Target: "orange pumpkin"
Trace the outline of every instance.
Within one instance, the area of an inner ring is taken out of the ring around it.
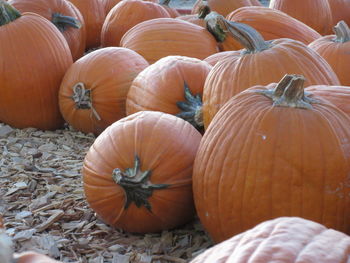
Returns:
[[[86,155],[82,169],[85,195],[92,209],[107,223],[125,231],[141,233],[156,232],[175,227],[185,223],[193,218],[194,212],[192,189],[192,167],[199,143],[202,135],[189,123],[175,116],[159,112],[147,111],[142,111],[122,119],[109,126],[95,141]]]
[[[117,4],[123,0],[99,0],[103,2],[102,3],[104,7],[106,16],[107,16],[111,9]],[[147,1],[157,3],[159,3],[159,1],[157,0],[144,0],[142,1]]]
[[[264,222],[245,232],[235,236],[207,250],[195,258],[191,263],[222,263],[255,262],[264,263],[277,262],[292,263],[307,262],[330,263],[347,263],[350,252],[350,237],[342,233],[326,227],[315,222],[298,217],[282,217]]]
[[[175,18],[179,16],[180,16],[180,14],[176,9],[169,6],[169,4],[171,0],[162,0],[164,1],[160,2],[162,6],[163,6],[165,10],[166,9],[170,16],[170,17]]]
[[[101,46],[100,45],[101,39],[101,31],[102,27],[105,17],[105,12],[103,4],[98,0],[68,0],[72,3],[78,8],[82,15],[84,19],[86,27],[86,48],[89,49]]]
[[[265,7],[253,6],[251,7],[244,7],[240,8],[229,14],[226,18],[231,21],[242,23],[246,24],[252,27],[256,30],[262,35],[265,40],[271,40],[281,38],[288,38],[300,41],[304,43],[304,44],[308,44],[322,36],[315,30],[296,19],[278,10]]]
[[[339,21],[343,20],[348,24],[350,24],[350,15],[349,17],[350,9],[350,0],[328,0],[329,5],[331,10],[332,18],[332,25],[335,26]]]
[[[60,109],[65,120],[77,130],[87,133],[91,132],[95,134],[99,134],[108,126],[114,122],[126,116],[125,109],[125,102],[128,91],[133,80],[137,75],[140,72],[148,66],[147,62],[142,56],[131,50],[123,48],[113,47],[99,49],[88,54],[74,63],[67,71],[61,84],[59,92],[59,103]]]
[[[295,18],[309,26],[314,29],[322,35],[325,35],[331,33],[332,25],[332,17],[331,10],[329,5],[328,0],[274,0],[270,0],[270,8],[276,9],[281,11]]]
[[[224,16],[228,15],[228,14],[237,9],[244,6],[261,6],[261,3],[257,0],[207,0],[205,4],[209,6],[211,10],[216,12]],[[197,0],[194,5],[192,9],[192,14],[196,14],[199,12],[200,8],[204,3],[204,1],[202,0]]]
[[[159,111],[175,115],[184,119],[191,123],[194,127],[201,131],[203,129],[202,110],[201,111],[202,103],[201,97],[205,80],[211,68],[209,64],[198,59],[180,56],[169,56],[159,60],[142,71],[133,81],[128,94],[126,104],[126,108],[127,116],[139,111],[148,110]]]
[[[231,53],[235,51],[222,51],[224,52],[219,52],[209,56],[203,60],[205,61],[210,64],[210,65],[215,66],[216,63],[225,57],[230,54],[233,54]]]
[[[193,187],[196,210],[203,225],[216,242],[222,241],[250,228],[263,221],[282,216],[296,216],[305,218],[346,233],[350,233],[350,157],[350,119],[341,110],[319,97],[315,100],[304,95],[303,76],[287,76],[277,83],[266,86],[257,86],[250,88],[231,98],[217,114],[203,136],[194,164]]]
[[[210,9],[207,5],[203,5],[198,13],[199,14],[182,15],[175,18],[190,22],[203,27],[206,28],[206,24],[205,17],[210,13]]]
[[[167,11],[160,5],[156,3],[149,2],[137,0],[131,0],[127,1],[123,1],[115,6],[108,14],[105,20],[102,28],[101,39],[102,46],[119,46],[122,36],[130,29],[134,26],[141,22],[152,19],[157,18],[166,17],[170,17]]]
[[[125,33],[120,43],[122,47],[125,47],[133,50],[140,54],[151,64],[163,57],[171,55],[179,55],[203,59],[212,54],[216,53],[218,50],[217,44],[215,38],[204,28],[182,20],[169,18],[159,18],[150,20],[138,24]]]
[[[335,35],[325,36],[314,41],[308,46],[320,54],[330,65],[339,78],[341,85],[348,86],[350,85],[350,76],[346,70],[350,62],[350,58],[348,55],[350,52],[350,29],[344,21],[340,21],[335,27]]]
[[[330,102],[336,106],[340,109],[346,114],[350,117],[350,87],[348,86],[333,86],[317,85],[315,86],[310,86],[305,89],[305,91],[308,95],[309,97],[317,99],[317,97],[320,97]]]
[[[203,93],[203,115],[205,128],[207,127],[216,113],[231,97],[244,90],[252,86],[260,84],[263,85],[278,81],[287,73],[303,74],[306,78],[306,85],[322,84],[329,85],[339,85],[339,81],[336,75],[329,65],[321,56],[301,42],[290,39],[278,39],[271,41],[265,41],[257,31],[247,25],[224,20],[223,22],[235,37],[246,46],[245,50],[233,52],[220,61],[213,67],[206,80]]]
[[[80,58],[83,54],[85,50],[86,31],[83,18],[79,10],[73,5],[69,2],[64,0],[33,0],[29,1],[25,0],[12,0],[8,2],[22,13],[25,12],[31,12],[36,13],[44,17],[49,20],[58,28],[65,38],[70,48],[72,54],[73,60]]]
[[[0,80],[0,120],[5,123],[17,128],[33,127],[45,130],[53,130],[59,128],[63,125],[63,120],[59,111],[58,102],[58,91],[60,83],[66,70],[72,63],[72,56],[65,38],[53,24],[41,16],[33,13],[27,13],[21,14],[6,2],[0,1],[0,55],[1,59]]]

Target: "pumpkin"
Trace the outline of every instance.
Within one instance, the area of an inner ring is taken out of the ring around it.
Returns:
[[[271,0],[269,7],[275,9],[279,10],[295,18],[309,26],[314,29],[322,35],[325,35],[331,33],[332,23],[332,17],[331,10],[329,5],[328,0],[275,0]]]
[[[350,30],[348,26],[344,21],[341,21],[334,27],[335,35],[331,35],[320,38],[311,43],[310,43],[309,47],[319,53],[330,65],[339,78],[341,85],[348,86],[350,85],[350,77],[346,70],[344,71],[348,66],[350,62],[350,58],[348,55],[350,51]]]
[[[60,262],[50,258],[48,256],[32,251],[27,251],[29,252],[18,253],[20,254],[15,254],[14,258],[16,261],[16,263],[60,263]]]
[[[204,28],[183,20],[168,18],[158,18],[139,23],[124,34],[120,43],[122,47],[125,47],[133,50],[140,54],[151,64],[163,57],[171,55],[178,55],[198,58],[199,59],[203,59],[212,54],[216,53],[218,50],[217,44],[215,38]]]
[[[83,54],[85,50],[85,45],[86,35],[83,17],[77,8],[69,2],[64,0],[33,0],[29,1],[25,0],[12,0],[8,2],[22,13],[25,12],[31,12],[36,13],[44,17],[52,22],[60,31],[66,39],[72,54],[73,60],[80,58]]]
[[[226,18],[231,21],[236,22],[243,23],[248,25],[252,27],[256,30],[262,35],[265,40],[271,40],[281,38],[288,38],[300,41],[304,43],[304,44],[308,44],[317,39],[321,37],[321,35],[313,29],[296,19],[278,10],[265,7],[255,6],[250,7],[243,7],[236,10],[230,13]]]
[[[175,18],[179,16],[180,16],[180,14],[176,9],[169,6],[169,4],[171,0],[163,0],[161,3],[162,6],[166,9],[170,16],[170,17]]]
[[[192,13],[195,14],[199,13],[200,8],[203,4],[208,5],[212,11],[214,11],[224,16],[228,15],[228,14],[237,9],[244,6],[261,6],[261,3],[257,0],[208,0],[204,3],[204,1],[202,0],[197,0],[194,5],[192,9]]]
[[[117,4],[123,0],[99,0],[103,2],[102,3],[104,7],[106,16],[107,16],[110,10]],[[157,3],[159,3],[159,1],[157,0],[144,0],[142,1],[147,1]]]
[[[140,22],[156,18],[166,17],[170,17],[167,11],[163,7],[156,3],[149,2],[137,0],[130,0],[128,1],[123,1],[116,5],[110,12],[107,16],[104,22],[102,29],[101,36],[101,40],[102,46],[119,46],[120,41],[122,37],[127,31]]]
[[[339,85],[339,81],[336,75],[329,65],[321,56],[301,42],[290,39],[278,39],[270,41],[265,41],[260,34],[251,27],[245,24],[223,20],[222,22],[235,37],[239,41],[245,46],[244,50],[233,52],[220,61],[213,67],[206,80],[203,93],[203,112],[204,126],[207,127],[216,113],[231,97],[244,90],[252,86],[260,84],[263,85],[278,81],[287,73],[303,74],[306,78],[306,85],[322,84],[327,85]]]
[[[85,22],[86,30],[86,49],[96,48],[100,46],[101,38],[101,33],[102,27],[105,17],[105,12],[103,4],[98,0],[68,0],[72,3],[78,8],[82,15]]]
[[[235,51],[221,51],[223,52],[219,52],[209,56],[203,60],[205,61],[211,65],[213,66],[219,61],[225,57]]]
[[[133,81],[128,94],[126,104],[126,108],[127,116],[139,111],[148,110],[159,111],[175,115],[188,121],[201,132],[203,129],[202,112],[201,108],[202,104],[201,96],[205,80],[211,68],[210,64],[195,58],[179,56],[169,56],[159,60],[142,71]]]
[[[0,79],[0,121],[17,128],[33,127],[44,130],[53,130],[62,127],[63,121],[58,105],[58,91],[60,83],[66,70],[73,62],[70,50],[64,37],[59,31],[51,22],[39,15],[32,13],[27,13],[21,14],[13,7],[6,2],[0,1],[0,56],[1,60]]]
[[[350,1],[348,0],[328,0],[332,16],[332,24],[333,26],[337,24],[339,21],[343,20],[348,24],[350,24],[350,19],[349,15],[350,11]]]
[[[350,237],[345,234],[326,227],[315,222],[298,217],[280,217],[275,219],[266,221],[246,231],[210,248],[195,258],[191,263],[227,263],[250,262],[268,263],[273,262],[295,263],[299,262],[338,263],[345,263],[349,261],[350,247]]]
[[[310,86],[305,89],[305,91],[308,95],[308,96],[312,98],[316,97],[320,97],[330,102],[340,109],[346,114],[350,117],[350,87],[348,86],[332,86],[320,85],[316,85],[314,86]]]
[[[60,109],[65,120],[76,129],[85,133],[91,132],[97,135],[102,132],[105,128],[114,122],[126,116],[125,109],[125,103],[128,91],[133,80],[137,75],[140,72],[148,66],[147,61],[141,56],[135,52],[126,48],[114,47],[109,47],[96,50],[86,55],[74,63],[67,71],[61,84],[59,92],[59,103]]]
[[[106,223],[129,232],[144,233],[157,232],[175,227],[184,224],[193,218],[194,212],[192,189],[192,169],[193,163],[201,137],[200,133],[189,123],[173,115],[152,111],[141,111],[115,122],[104,131],[95,141],[85,157],[82,171],[83,175],[84,189],[87,200],[91,207]]]
[[[304,95],[304,80],[303,76],[287,75],[278,84],[274,83],[267,86],[256,86],[239,93],[228,101],[216,115],[203,136],[195,161],[193,173],[193,187],[195,204],[198,215],[204,227],[216,242],[222,241],[246,230],[266,220],[283,216],[296,216],[305,218],[346,233],[350,233],[350,161],[348,157],[350,152],[350,119],[341,110],[319,97],[315,100]]]
[[[203,5],[198,13],[198,14],[181,15],[181,16],[176,17],[176,19],[179,19],[187,21],[203,27],[206,28],[206,24],[205,17],[210,13],[210,9],[207,5]]]

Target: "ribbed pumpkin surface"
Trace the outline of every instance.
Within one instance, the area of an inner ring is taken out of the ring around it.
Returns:
[[[85,157],[82,173],[86,198],[92,208],[107,223],[130,232],[138,232],[142,233],[155,232],[175,227],[187,222],[194,216],[194,210],[192,188],[192,171],[193,163],[201,138],[201,134],[187,122],[172,115],[159,112],[143,111],[129,116],[116,122],[109,127],[97,138]],[[147,199],[149,207],[132,202],[128,202],[127,190],[113,180],[112,176],[114,169],[118,168],[122,171],[134,167],[135,156],[139,156],[141,172],[150,171],[150,175],[140,189],[139,194],[149,185],[167,185],[161,189],[155,189]]]
[[[350,237],[340,232],[325,227],[312,221],[296,217],[282,217],[276,219],[264,222],[245,232],[231,238],[209,249],[190,262],[193,263],[243,263],[248,262],[271,263],[283,262],[286,263],[347,263],[350,259]]]
[[[212,54],[219,52],[215,38],[204,28],[182,20],[169,18],[159,18],[143,22],[135,26],[124,35],[120,43],[122,47],[125,47],[133,50],[140,54],[151,64],[163,57],[171,55],[179,55],[193,57],[200,59],[203,59]]]

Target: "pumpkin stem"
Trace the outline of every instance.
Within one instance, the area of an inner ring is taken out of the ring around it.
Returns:
[[[162,1],[161,5],[168,6],[169,6],[171,0],[163,0],[163,3]]]
[[[350,30],[348,26],[345,21],[341,21],[337,23],[337,24],[333,29],[335,33],[336,37],[334,40],[335,42],[344,43],[350,41]]]
[[[269,48],[270,47],[269,42],[265,41],[259,32],[254,29],[248,25],[242,23],[234,22],[226,20],[223,16],[215,12],[211,12],[211,13],[207,15],[205,19],[208,31],[212,33],[218,42],[223,42],[229,34],[231,36],[235,39],[246,48],[246,53],[255,53],[260,52]]]
[[[311,103],[315,103],[316,101],[309,98],[305,95],[304,90],[304,86],[305,78],[301,75],[285,75],[273,90],[266,90],[259,92],[273,100],[273,106],[286,107],[291,107],[305,109],[312,109]]]
[[[198,14],[198,18],[201,19],[205,19],[205,18],[211,11],[209,6],[204,4],[201,6],[200,6]]]
[[[124,189],[126,197],[125,200],[124,207],[126,210],[133,201],[138,208],[142,206],[146,207],[150,212],[152,209],[151,205],[148,201],[148,198],[152,196],[154,190],[164,189],[170,186],[167,184],[153,184],[148,180],[151,175],[151,171],[149,170],[142,172],[141,169],[141,165],[139,157],[135,154],[134,168],[126,168],[124,172],[117,168],[113,170],[112,179],[119,185]]]
[[[202,131],[204,126],[203,122],[202,107],[202,99],[200,94],[194,95],[191,92],[186,82],[184,82],[184,93],[185,101],[180,101],[176,103],[177,107],[182,111],[179,113],[175,115],[187,121],[192,124],[195,128],[201,132]]]
[[[62,32],[63,32],[68,29],[66,28],[72,27],[77,29],[81,28],[82,25],[80,21],[73,17],[63,15],[59,13],[53,13],[51,22]]]
[[[92,105],[91,89],[85,89],[85,87],[84,83],[80,82],[74,85],[72,89],[73,89],[73,94],[72,99],[75,103],[75,107],[78,109],[91,109],[93,114],[95,118],[99,121],[102,119]]]
[[[14,21],[20,17],[22,17],[21,16],[20,12],[11,5],[8,3],[2,0],[0,0],[0,26],[2,26]]]

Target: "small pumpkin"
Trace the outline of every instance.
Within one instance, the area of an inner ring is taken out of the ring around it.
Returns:
[[[134,26],[141,22],[152,19],[157,18],[166,17],[170,17],[167,11],[159,4],[145,1],[135,0],[130,0],[128,1],[123,1],[119,3],[110,11],[105,20],[102,28],[101,37],[101,42],[103,47],[110,46],[119,46],[122,36],[130,29]]]
[[[74,5],[67,1],[63,0],[33,0],[29,1],[25,0],[12,0],[8,2],[22,13],[25,12],[32,12],[40,15],[52,22],[60,31],[66,39],[69,46],[72,54],[73,60],[80,58],[83,54],[85,50],[86,31],[83,18],[80,12]]]
[[[99,47],[101,42],[101,33],[102,27],[105,17],[105,10],[103,5],[100,0],[68,0],[72,3],[78,8],[82,15],[85,22],[86,30],[86,49],[89,49]]]
[[[63,120],[58,107],[58,92],[59,86],[64,74],[68,68],[73,63],[71,53],[68,45],[64,37],[59,31],[51,22],[39,15],[34,13],[25,13],[21,14],[14,7],[3,1],[0,1],[0,34],[1,44],[0,53],[1,61],[0,78],[0,121],[17,128],[33,127],[44,130],[53,130],[63,126]]]
[[[218,47],[215,38],[204,28],[186,21],[170,18],[158,18],[139,23],[124,34],[120,43],[122,47],[128,48],[133,50],[140,54],[151,64],[163,57],[171,55],[178,55],[198,58],[199,59],[203,59],[214,53],[218,52]]]
[[[194,5],[192,9],[192,14],[197,14],[199,11],[201,6],[205,4],[209,6],[211,10],[216,12],[224,16],[228,15],[228,14],[237,9],[244,6],[261,6],[261,3],[257,0],[207,0],[205,1],[201,0],[197,0]]]
[[[309,26],[314,29],[322,35],[326,35],[331,33],[332,25],[332,16],[331,11],[328,0],[275,0],[271,0],[269,6],[270,8],[279,10],[295,18]]]
[[[85,157],[82,171],[83,175],[84,189],[87,200],[91,207],[106,223],[129,232],[143,233],[156,232],[172,228],[184,224],[193,218],[195,212],[193,203],[192,186],[192,167],[199,143],[202,135],[189,123],[173,115],[152,111],[141,111],[124,118],[112,124],[96,139]]]
[[[304,80],[303,76],[287,75],[280,82],[265,86],[259,85],[248,89],[231,98],[219,111],[204,134],[195,160],[193,176],[193,188],[196,211],[204,227],[217,243],[244,231],[266,220],[283,216],[296,216],[305,218],[346,233],[350,233],[350,161],[348,157],[350,150],[350,120],[348,116],[332,104],[318,97],[314,99],[304,93]]]
[[[251,27],[242,23],[231,22],[224,19],[220,21],[220,16],[214,20],[223,24],[237,40],[241,42],[245,49],[231,53],[217,63],[210,72],[206,80],[203,93],[203,116],[205,128],[207,127],[217,112],[231,97],[252,86],[260,84],[263,85],[278,81],[287,73],[303,74],[306,78],[306,85],[320,84],[329,85],[339,85],[339,81],[336,75],[330,66],[321,56],[301,42],[290,39],[277,39],[270,41],[265,41],[259,33]],[[215,23],[209,25],[215,26]]]
[[[65,120],[76,129],[85,133],[91,132],[97,135],[102,132],[105,128],[114,122],[126,116],[125,109],[125,103],[128,91],[133,80],[139,73],[148,66],[147,61],[141,56],[135,52],[126,48],[114,47],[109,47],[96,50],[86,55],[74,63],[67,71],[60,86],[59,95],[59,103],[60,109]]]
[[[256,30],[262,35],[265,40],[270,40],[282,38],[288,38],[300,41],[307,45],[313,41],[321,37],[319,33],[307,25],[300,21],[278,10],[260,6],[253,6],[249,7],[243,7],[236,10],[227,15],[225,19],[235,22],[243,23],[248,25],[252,27]]]
[[[330,65],[339,78],[341,85],[350,86],[350,76],[346,70],[350,62],[350,58],[348,54],[350,53],[350,30],[348,26],[344,21],[340,21],[334,28],[335,35],[325,36],[314,41],[308,46],[319,53]]]
[[[205,62],[195,58],[180,56],[168,56],[159,60],[142,71],[133,81],[127,96],[126,107],[127,116],[139,111],[148,110],[159,111],[175,115],[188,121],[201,132],[203,130],[202,109],[202,102],[201,97],[205,80],[212,67]]]
[[[315,222],[298,217],[281,217],[263,222],[253,228],[231,238],[207,250],[195,258],[189,263],[227,263],[250,262],[268,263],[273,262],[295,263],[299,262],[338,263],[347,263],[349,259],[350,249],[350,237],[345,234],[326,227]]]

